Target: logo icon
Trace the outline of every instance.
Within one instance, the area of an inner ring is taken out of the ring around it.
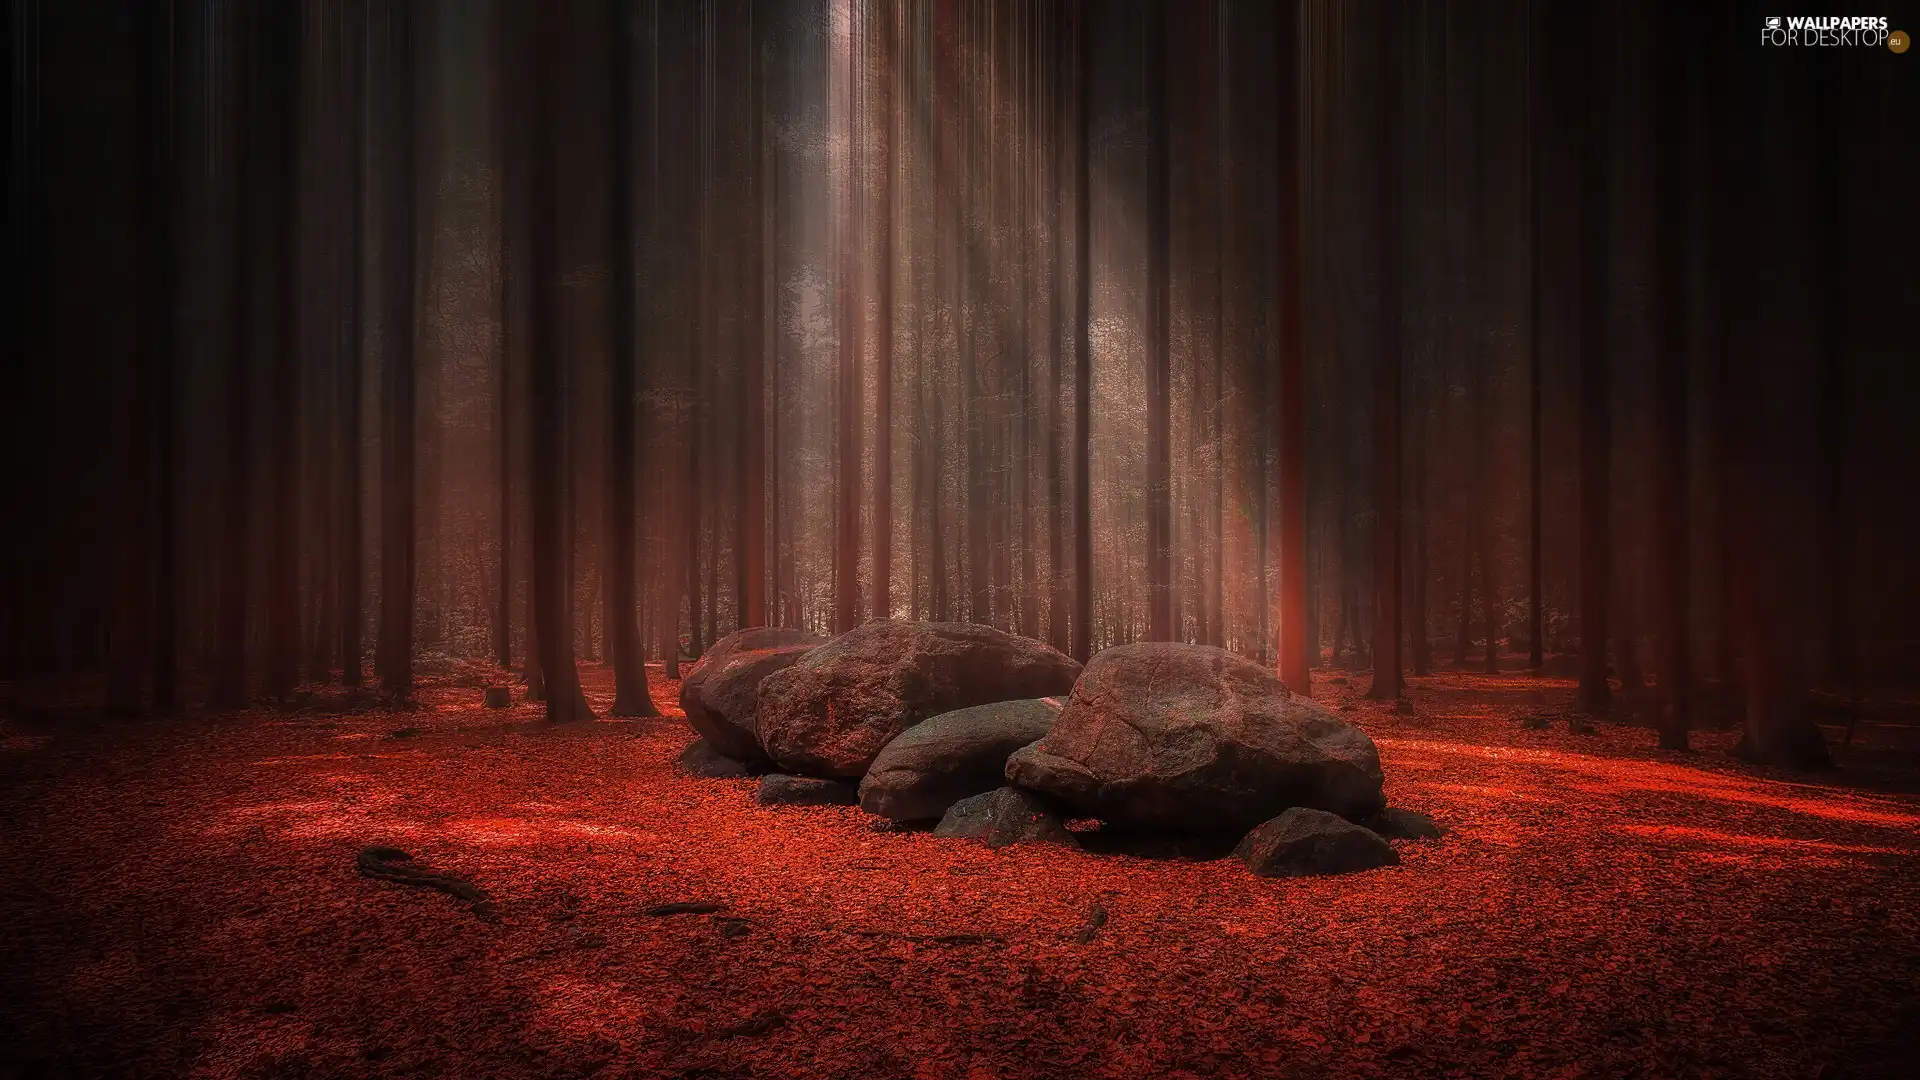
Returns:
[[[1765,28],[1770,31],[1781,29],[1782,19],[1779,17],[1767,17],[1765,20]]]
[[[1888,45],[1891,51],[1896,54],[1904,54],[1910,46],[1910,39],[1907,33],[1903,31],[1894,31],[1888,37]]]

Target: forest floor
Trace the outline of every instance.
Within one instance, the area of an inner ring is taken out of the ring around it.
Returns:
[[[1882,729],[1864,728],[1838,772],[1807,778],[1757,772],[1728,757],[1732,733],[1696,733],[1694,755],[1658,753],[1648,729],[1603,721],[1594,735],[1520,728],[1517,718],[1569,709],[1571,680],[1445,673],[1413,680],[1411,716],[1356,699],[1365,677],[1318,690],[1378,740],[1393,804],[1431,813],[1449,832],[1440,842],[1402,845],[1402,866],[1337,878],[1258,880],[1239,863],[982,845],[875,829],[857,808],[756,807],[752,781],[695,780],[673,766],[691,734],[674,718],[546,727],[536,707],[483,711],[478,669],[428,679],[413,710],[392,711],[321,692],[307,708],[110,724],[0,720],[0,1075],[219,1077],[843,1077],[849,1080],[1045,1077],[1910,1077],[1920,1074],[1920,765]],[[378,843],[474,880],[493,895],[491,919],[449,896],[359,876],[356,853]],[[724,905],[718,912],[648,916],[647,907],[684,900]],[[608,705],[608,673],[585,666],[590,701]],[[1083,944],[1076,939],[1096,903],[1111,915]],[[677,686],[653,671],[655,701],[676,702]]]

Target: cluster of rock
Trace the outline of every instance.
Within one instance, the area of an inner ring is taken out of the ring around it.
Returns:
[[[765,804],[855,804],[891,822],[936,822],[935,835],[976,838],[996,847],[1019,842],[1074,843],[1066,819],[1097,818],[1105,829],[1244,836],[1235,851],[1257,875],[1286,876],[1368,869],[1400,861],[1385,837],[1413,839],[1439,835],[1425,816],[1385,807],[1381,766],[1373,743],[1363,732],[1309,699],[1293,696],[1268,669],[1215,647],[1170,643],[1136,644],[1107,649],[1084,666],[1043,643],[979,625],[884,620],[826,641],[786,629],[753,628],[725,637],[708,651],[682,682],[682,706],[700,738],[680,759],[699,776],[762,776],[758,800]]]

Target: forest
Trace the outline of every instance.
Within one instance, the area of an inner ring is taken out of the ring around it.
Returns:
[[[1756,4],[1530,0],[9,0],[8,469],[0,670],[0,1074],[63,1076],[1290,1077],[1496,1076],[1891,1077],[1920,1067],[1920,568],[1920,379],[1914,374],[1920,91],[1906,2],[1845,43],[1774,45]]]

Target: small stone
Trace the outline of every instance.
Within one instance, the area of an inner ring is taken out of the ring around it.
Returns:
[[[1233,851],[1257,876],[1286,877],[1340,874],[1397,865],[1401,859],[1382,837],[1331,813],[1298,806],[1253,829]]]
[[[763,777],[754,800],[761,805],[856,805],[858,801],[857,790],[850,785],[838,781],[774,773]]]
[[[961,800],[950,807],[933,832],[938,837],[981,839],[992,849],[1022,842],[1074,844],[1074,839],[1061,820],[1035,794],[1012,787],[1003,788]]]

